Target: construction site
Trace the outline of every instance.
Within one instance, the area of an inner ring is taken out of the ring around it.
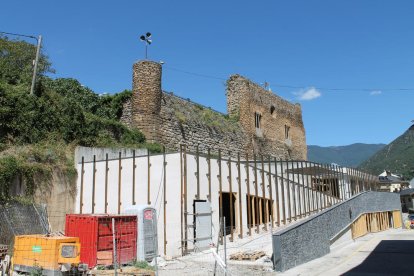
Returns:
[[[63,183],[53,184],[48,199],[37,204],[21,203],[0,207],[0,266],[3,275],[29,274],[34,275],[162,275],[176,271],[181,274],[202,275],[240,275],[288,270],[329,253],[332,245],[346,238],[356,239],[369,233],[402,227],[401,207],[398,194],[377,191],[379,178],[363,171],[331,164],[323,164],[306,161],[306,142],[300,104],[292,104],[240,75],[230,77],[227,88],[228,104],[228,116],[163,91],[161,87],[161,64],[145,60],[133,65],[133,94],[131,100],[125,103],[122,120],[131,127],[137,127],[143,131],[147,138],[165,145],[163,153],[154,154],[144,149],[106,149],[78,147],[75,154],[76,186],[74,190]]]

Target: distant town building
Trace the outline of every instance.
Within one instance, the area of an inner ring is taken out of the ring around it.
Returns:
[[[379,190],[382,191],[395,192],[399,192],[402,190],[409,188],[409,182],[407,181],[402,180],[402,177],[398,175],[394,174],[389,171],[384,170],[384,172],[379,175]]]

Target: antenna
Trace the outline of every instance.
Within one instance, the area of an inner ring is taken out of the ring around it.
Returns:
[[[145,43],[145,59],[147,59],[147,54],[148,50],[147,52],[148,44],[149,46],[152,42],[152,40],[150,39],[152,35],[150,32],[148,32],[144,35],[141,35],[139,39]]]

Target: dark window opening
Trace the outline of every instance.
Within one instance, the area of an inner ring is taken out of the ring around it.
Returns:
[[[235,204],[236,198],[234,192],[231,197],[229,192],[222,192],[222,202],[223,206],[222,207],[223,217],[225,217],[226,232],[226,236],[230,234],[230,230],[234,230],[235,228]],[[230,205],[230,204],[232,204],[232,211]]]
[[[290,126],[286,125],[285,126],[285,139],[289,139],[290,137]]]
[[[261,128],[261,123],[262,115],[259,113],[255,112],[255,127],[259,129]]]

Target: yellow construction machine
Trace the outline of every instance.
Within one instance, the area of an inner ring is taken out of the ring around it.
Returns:
[[[40,275],[81,275],[86,274],[87,267],[86,267],[80,263],[80,246],[79,238],[75,237],[40,235],[22,235],[20,236],[15,236],[13,250],[13,254],[11,262],[11,275],[31,274]]]

